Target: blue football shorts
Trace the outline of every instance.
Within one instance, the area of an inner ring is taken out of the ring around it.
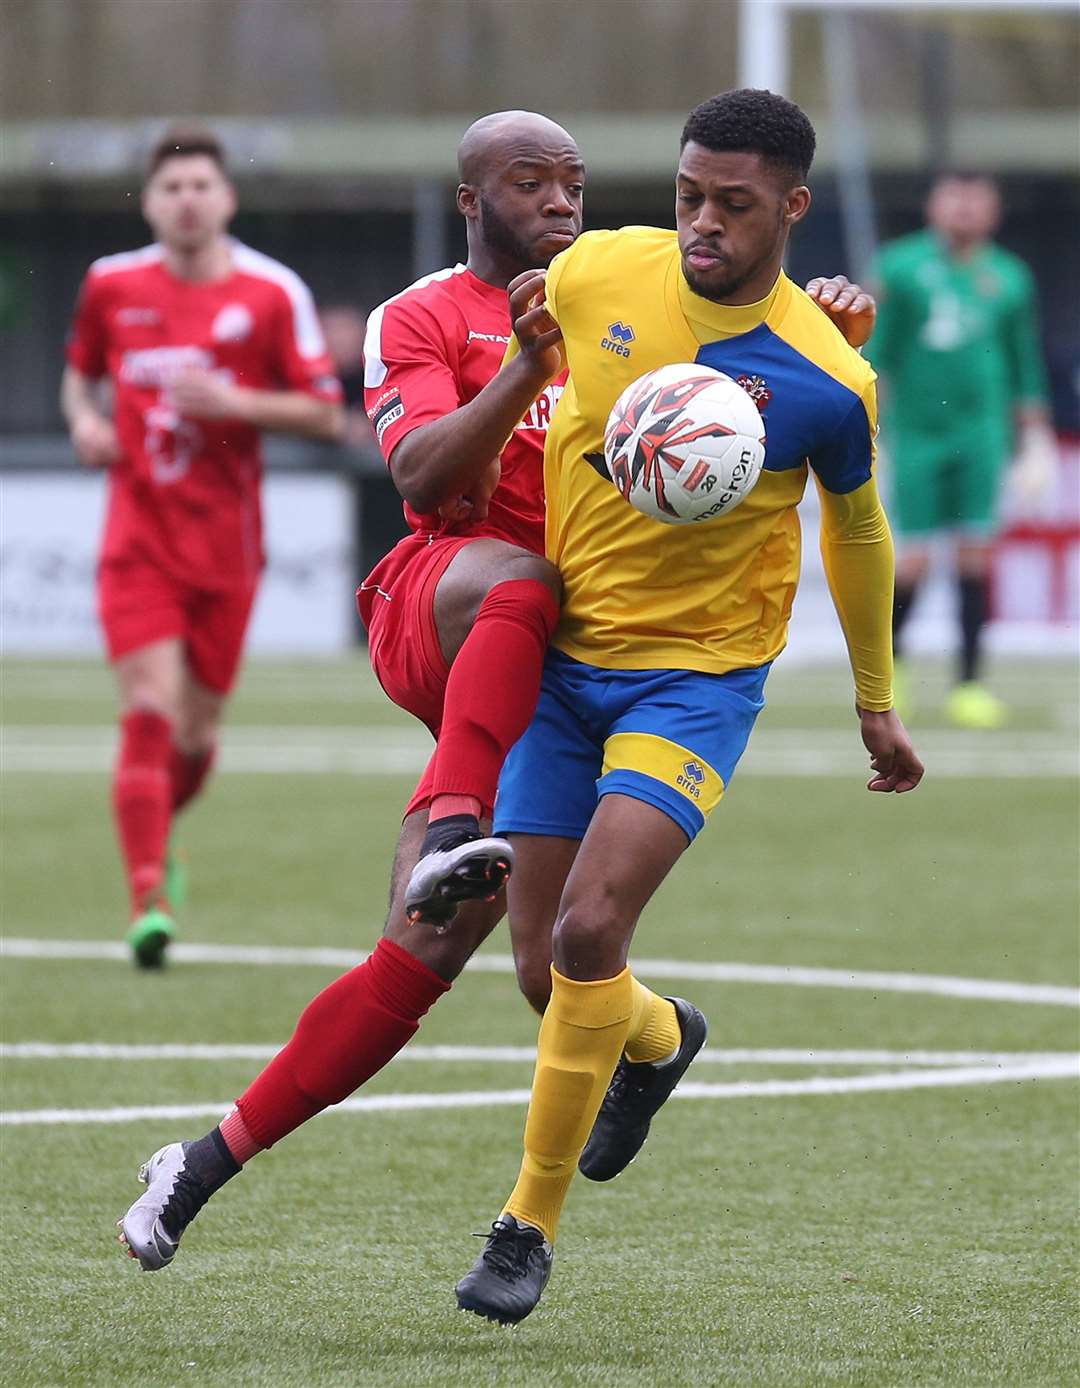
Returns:
[[[770,664],[718,674],[673,670],[609,670],[583,663],[553,648],[547,656],[537,711],[530,726],[509,753],[501,775],[495,807],[494,831],[499,834],[518,833],[583,838],[601,796],[615,791],[655,806],[676,822],[693,841],[730,782],[765,700],[763,692]]]

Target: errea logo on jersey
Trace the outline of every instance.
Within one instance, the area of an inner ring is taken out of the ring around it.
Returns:
[[[631,354],[629,344],[636,338],[631,326],[617,320],[608,326],[607,335],[600,340],[600,347],[624,358],[629,358]]]

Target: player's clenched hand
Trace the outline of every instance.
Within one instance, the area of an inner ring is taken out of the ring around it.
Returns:
[[[71,439],[80,463],[90,467],[107,467],[117,460],[119,452],[116,430],[112,422],[93,410],[86,410],[76,418],[71,430]]]
[[[237,388],[228,381],[215,374],[198,367],[186,367],[179,371],[169,382],[169,396],[178,413],[189,418],[215,419],[239,417],[241,413]]]
[[[561,329],[544,305],[546,271],[533,269],[518,276],[508,286],[510,312],[514,331],[520,347],[520,355],[535,366],[538,376],[547,381],[562,370]]]
[[[861,732],[863,742],[869,753],[874,774],[868,784],[870,791],[902,793],[914,789],[923,778],[924,768],[896,711],[876,712],[860,710]]]
[[[497,457],[486,469],[467,494],[460,495],[450,499],[439,506],[438,513],[443,519],[451,521],[480,521],[486,519],[488,515],[490,499],[499,483],[501,472],[501,461]]]
[[[877,305],[872,295],[842,275],[829,278],[819,277],[808,281],[806,291],[837,327],[850,345],[856,348],[862,347],[871,338],[877,315]]]

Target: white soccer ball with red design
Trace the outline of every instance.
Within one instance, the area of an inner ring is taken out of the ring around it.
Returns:
[[[724,373],[703,365],[684,363],[659,367],[636,380],[620,395],[611,412],[606,426],[604,454],[609,475],[624,498],[640,512],[669,525],[710,521],[731,511],[756,485],[765,457],[765,428],[759,409],[744,389]]]

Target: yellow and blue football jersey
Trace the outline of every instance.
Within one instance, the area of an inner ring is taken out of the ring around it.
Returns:
[[[563,616],[553,644],[576,660],[606,669],[683,670],[715,674],[767,664],[782,650],[800,567],[800,527],[796,509],[811,469],[822,493],[825,564],[851,654],[859,703],[869,709],[891,708],[892,548],[873,477],[876,401],[873,371],[810,299],[783,274],[765,301],[745,306],[718,305],[693,294],[685,280],[675,232],[652,227],[586,233],[554,262],[547,275],[548,306],[561,327],[570,378],[550,427],[545,457],[546,547],[565,584]],[[766,435],[766,462],[758,484],[734,511],[700,526],[665,526],[628,507],[603,465],[603,435],[610,410],[625,386],[653,368],[680,361],[704,363],[738,380],[760,406]]]

